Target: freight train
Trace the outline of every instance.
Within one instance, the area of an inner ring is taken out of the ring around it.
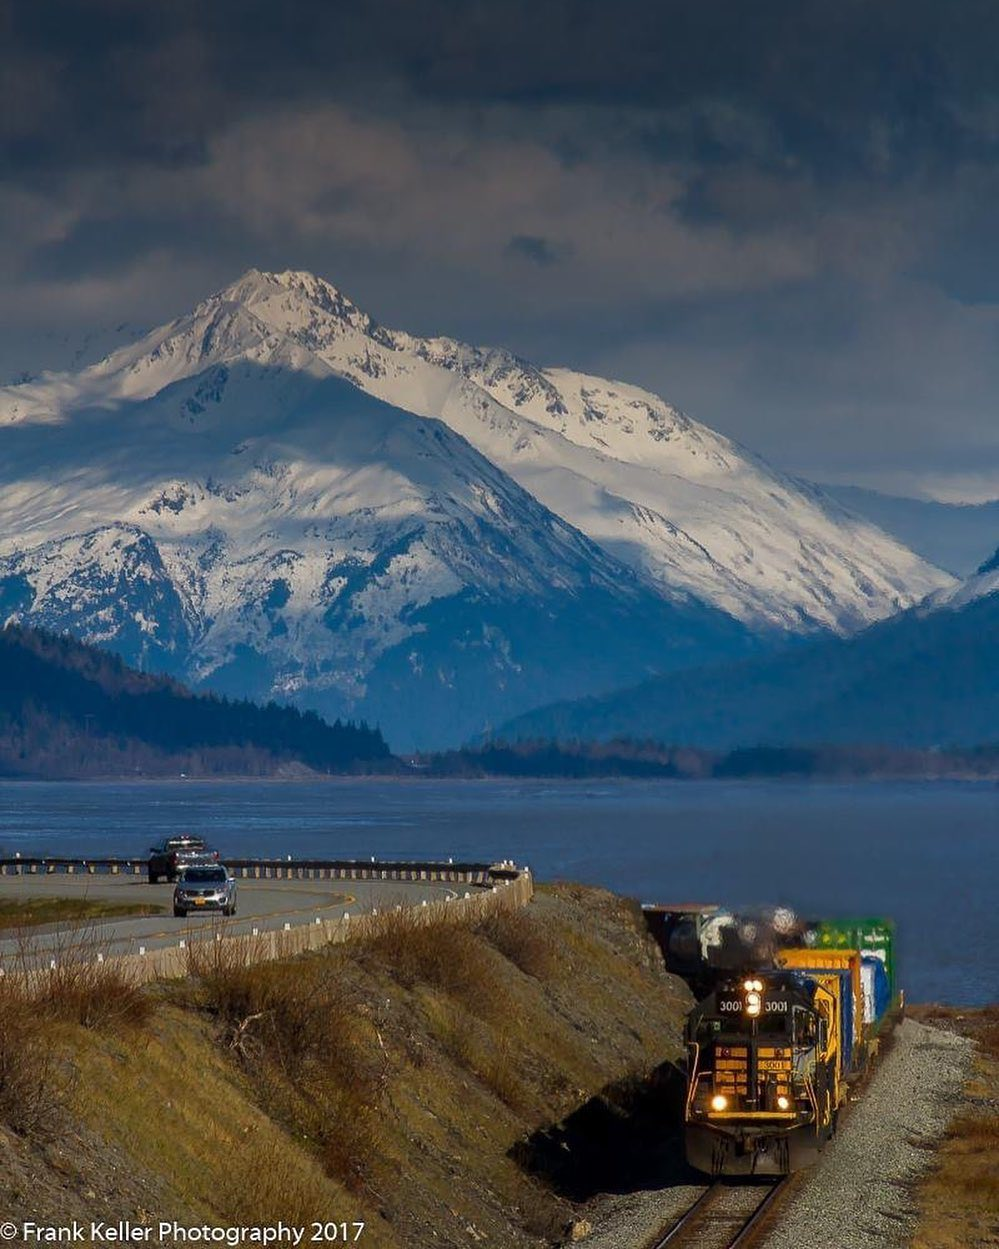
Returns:
[[[883,919],[806,923],[783,911],[741,918],[715,908],[687,909],[645,908],[649,926],[659,939],[669,967],[685,977],[701,998],[687,1019],[687,1073],[684,1121],[687,1160],[697,1169],[713,1175],[781,1175],[812,1163],[833,1132],[849,1088],[868,1068],[902,1006],[896,986],[894,925]]]

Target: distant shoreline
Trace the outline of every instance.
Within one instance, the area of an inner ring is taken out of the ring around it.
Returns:
[[[683,788],[693,785],[730,786],[752,784],[785,784],[827,786],[877,784],[972,784],[984,786],[999,786],[999,773],[985,775],[968,773],[902,774],[794,774],[727,776],[639,776],[596,773],[584,776],[550,774],[528,775],[496,774],[465,776],[413,772],[375,774],[358,772],[333,775],[322,774],[287,776],[237,774],[204,776],[153,775],[140,777],[112,775],[81,776],[0,776],[0,785],[125,785],[139,787],[149,785],[272,785],[276,786],[386,784],[417,787],[429,782],[468,785],[501,782],[524,784],[556,783],[569,786],[614,782],[624,785],[662,784]]]

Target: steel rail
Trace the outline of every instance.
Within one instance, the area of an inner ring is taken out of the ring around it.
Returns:
[[[787,1183],[786,1177],[775,1181],[764,1189],[737,1188],[716,1182],[708,1188],[673,1222],[653,1242],[649,1249],[663,1249],[667,1246],[711,1249],[747,1249],[765,1216]],[[762,1192],[761,1198],[750,1212],[714,1212],[726,1193],[739,1192]],[[732,1224],[727,1230],[724,1224]]]
[[[749,1215],[736,1235],[725,1249],[745,1249],[762,1222],[765,1215],[781,1193],[786,1190],[788,1180],[784,1178],[774,1183],[753,1212]]]
[[[697,1199],[654,1243],[651,1249],[663,1249],[663,1247],[676,1241],[678,1237],[682,1236],[692,1223],[704,1209],[710,1206],[716,1198],[721,1185],[714,1184],[703,1192]]]

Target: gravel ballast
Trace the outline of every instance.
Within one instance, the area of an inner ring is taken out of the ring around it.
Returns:
[[[594,1230],[583,1242],[586,1249],[638,1249],[652,1242],[662,1228],[682,1215],[704,1191],[703,1187],[675,1186],[658,1190],[644,1191],[608,1199],[601,1203],[599,1213],[593,1216]]]
[[[775,1214],[775,1227],[762,1243],[766,1249],[878,1249],[908,1243],[915,1224],[914,1183],[932,1163],[934,1149],[962,1098],[964,1084],[969,1075],[973,1048],[970,1040],[950,1032],[906,1019],[895,1031],[893,1042],[863,1092],[852,1105],[818,1164],[803,1175],[797,1193]],[[636,1249],[649,1243],[657,1231],[688,1208],[703,1189],[672,1185],[657,1191],[637,1192],[596,1203],[590,1216],[594,1229],[584,1242],[588,1249]]]
[[[915,1226],[916,1211],[912,1194],[913,1183],[932,1164],[933,1150],[963,1096],[963,1086],[970,1072],[972,1042],[951,1032],[906,1020],[896,1029],[894,1043],[856,1104],[795,1197],[781,1210],[778,1225],[765,1241],[766,1249],[815,1249],[832,1245],[839,1249],[878,1249],[907,1243]]]

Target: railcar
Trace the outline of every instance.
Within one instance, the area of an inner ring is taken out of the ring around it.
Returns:
[[[691,1012],[687,1023],[688,1073],[685,1107],[686,1158],[696,1168],[714,1175],[782,1175],[811,1163],[834,1129],[836,1114],[845,1097],[841,984],[838,974],[825,984],[802,972],[774,969],[720,979],[713,991]]]
[[[789,948],[776,953],[777,966],[718,978],[714,989],[689,1015],[687,1023],[688,1068],[685,1107],[686,1155],[692,1166],[713,1175],[782,1175],[812,1164],[833,1132],[850,1084],[865,1072],[902,1003],[891,999],[884,962],[855,950],[816,950]]]
[[[647,925],[659,943],[667,968],[685,979],[700,999],[687,1021],[688,1064],[684,1119],[687,1160],[695,1167],[712,1175],[784,1174],[812,1163],[834,1130],[849,1085],[863,1075],[904,1004],[895,982],[895,925],[884,919],[807,921],[782,908],[737,915],[716,906],[644,906]]]

